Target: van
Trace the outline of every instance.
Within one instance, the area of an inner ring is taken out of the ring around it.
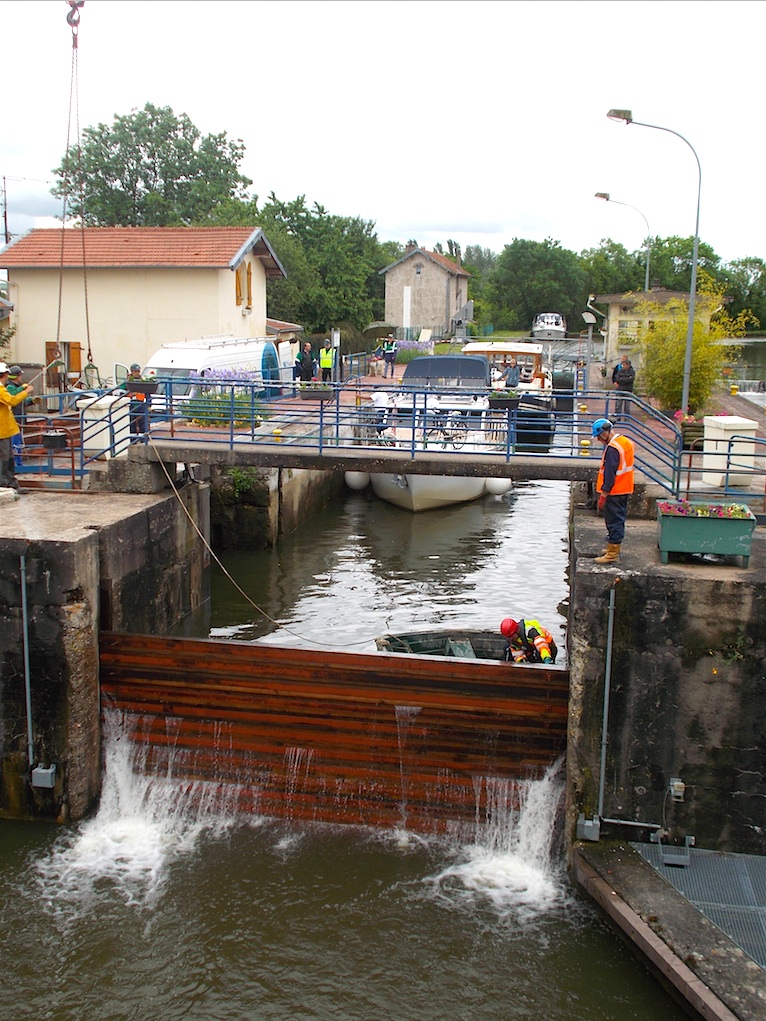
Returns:
[[[250,380],[262,382],[266,397],[279,393],[281,387],[290,383],[293,377],[293,360],[289,342],[281,342],[278,349],[270,339],[258,338],[238,338],[230,335],[164,344],[148,359],[142,371],[144,378],[148,380],[158,379],[158,385],[152,403],[165,403],[165,381],[172,381],[172,399],[187,400],[194,395],[196,388],[195,381],[209,374],[246,374]],[[114,373],[115,384],[120,386],[128,376],[128,366],[115,362]]]

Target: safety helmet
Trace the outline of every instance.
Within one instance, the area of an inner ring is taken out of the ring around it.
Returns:
[[[8,369],[9,375],[12,377],[16,377],[22,374],[22,368],[18,365],[11,365]]]
[[[518,622],[511,618],[506,618],[501,622],[500,629],[501,633],[506,637],[512,637],[518,630]]]
[[[612,422],[604,418],[599,418],[592,425],[592,437],[598,437],[602,432],[610,430],[613,428]]]

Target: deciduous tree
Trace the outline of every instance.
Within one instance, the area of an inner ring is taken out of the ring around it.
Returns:
[[[81,147],[71,146],[54,174],[60,179],[51,191],[60,198],[66,194],[69,214],[95,226],[154,226],[201,225],[210,221],[217,206],[231,199],[245,199],[247,188],[252,182],[238,171],[246,148],[240,140],[229,140],[225,133],[202,136],[185,113],[177,117],[170,107],[156,107],[148,102],[143,109],[115,117],[114,124],[84,128]]]

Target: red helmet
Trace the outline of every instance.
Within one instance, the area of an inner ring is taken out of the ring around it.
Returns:
[[[513,618],[506,618],[501,622],[500,629],[501,633],[506,637],[512,637],[518,630],[518,624]]]

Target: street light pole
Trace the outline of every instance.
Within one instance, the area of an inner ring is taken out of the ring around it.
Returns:
[[[650,257],[651,233],[648,221],[645,215],[636,207],[620,201],[612,199],[609,193],[598,192],[600,193],[595,193],[595,197],[616,204],[622,205],[635,211],[643,218],[647,228],[646,241],[645,291],[649,292],[650,272]]]
[[[694,327],[699,240],[700,203],[701,195],[701,166],[698,155],[689,141],[681,134],[671,129],[656,125],[634,121],[631,111],[611,109],[607,114],[608,118],[615,121],[623,121],[628,125],[632,123],[672,134],[681,139],[691,150],[696,160],[698,171],[698,189],[695,230],[693,246],[689,304],[689,313],[685,354],[681,408],[684,413],[688,413]]]

